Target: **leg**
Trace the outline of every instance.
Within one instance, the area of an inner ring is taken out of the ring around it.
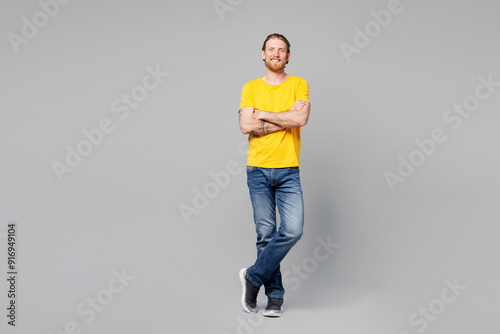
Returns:
[[[280,263],[289,251],[302,236],[304,216],[302,192],[300,185],[300,179],[298,167],[274,169],[275,176],[271,177],[273,186],[276,190],[277,206],[280,211],[281,219],[280,227],[262,251],[255,264],[247,270],[247,277],[249,281],[257,287],[269,281],[271,277],[279,267]],[[271,289],[269,296],[276,298],[283,298],[284,290]]]
[[[269,298],[283,298],[284,292],[285,292],[282,281],[282,277],[280,269],[280,265],[278,265],[278,266],[271,276],[264,284],[265,289],[265,293],[268,297]]]
[[[253,167],[247,167],[247,181],[250,193],[257,236],[257,258],[259,258],[265,248],[276,233],[277,228],[276,215],[276,194],[275,190],[272,186],[271,173],[270,169],[265,169]],[[266,294],[273,293],[273,291],[278,290],[277,294],[282,295],[284,291],[282,287],[280,270],[278,266],[269,279],[264,285],[266,288]]]
[[[276,220],[276,194],[267,181],[266,171],[255,167],[249,167],[247,170],[247,179],[253,211],[257,240],[256,244],[257,248],[257,256],[258,258],[265,248],[276,232],[277,225]]]

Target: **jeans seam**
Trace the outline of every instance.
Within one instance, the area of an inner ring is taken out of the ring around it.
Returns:
[[[261,286],[257,284],[249,277],[250,273],[247,272],[247,276],[246,278],[253,286],[257,288]]]

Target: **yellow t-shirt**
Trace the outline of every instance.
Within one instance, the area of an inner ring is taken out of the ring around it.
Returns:
[[[277,132],[262,136],[249,135],[249,149],[247,153],[247,166],[251,166],[267,168],[282,168],[299,166],[300,144],[300,127],[294,128],[287,128]],[[304,100],[309,102],[309,87],[307,81],[302,78],[289,75],[288,79],[279,85],[269,85],[261,78],[247,82],[243,88],[242,93],[240,108],[251,107],[255,109],[273,112],[281,112],[288,111],[297,100]]]

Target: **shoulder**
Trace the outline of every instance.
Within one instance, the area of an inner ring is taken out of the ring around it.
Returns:
[[[262,78],[260,77],[255,79],[254,79],[247,82],[245,84],[246,87],[254,87],[260,84],[261,84],[262,80]]]
[[[309,90],[309,85],[305,78],[290,75],[289,79],[290,83],[289,84],[296,89],[303,90]]]
[[[299,84],[308,84],[306,79],[304,79],[304,78],[292,75],[290,75],[289,78],[292,81]]]

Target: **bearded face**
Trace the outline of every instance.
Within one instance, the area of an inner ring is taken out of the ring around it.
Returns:
[[[275,72],[279,72],[283,71],[288,61],[290,56],[287,46],[285,42],[279,39],[271,39],[266,43],[266,47],[264,51],[262,51],[262,56],[265,62],[266,67],[271,71]]]

